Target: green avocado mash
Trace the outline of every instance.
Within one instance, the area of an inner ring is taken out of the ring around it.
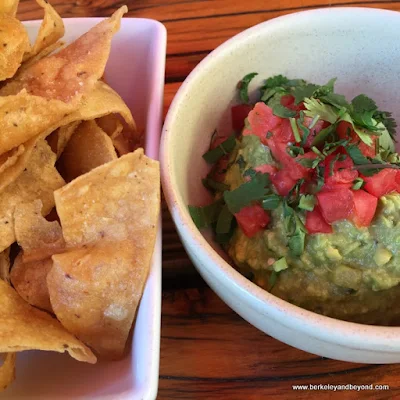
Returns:
[[[396,287],[400,282],[400,194],[393,193],[380,198],[378,210],[370,227],[358,228],[346,219],[333,224],[334,233],[328,234],[307,235],[305,250],[300,257],[293,257],[288,247],[288,241],[284,231],[282,205],[272,212],[272,225],[250,238],[237,228],[227,247],[228,253],[240,271],[246,275],[251,275],[258,285],[268,290],[274,263],[282,257],[286,258],[289,267],[281,270],[271,292],[277,296],[301,307],[323,314],[342,319],[366,323],[390,324],[399,313],[396,301],[400,300],[400,287]],[[225,183],[233,189],[242,183],[243,179],[237,160],[241,159],[245,170],[269,163],[273,163],[268,147],[262,146],[257,136],[250,135],[243,138],[226,173]]]

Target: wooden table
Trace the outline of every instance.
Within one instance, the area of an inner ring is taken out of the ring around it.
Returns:
[[[247,323],[226,306],[207,286],[194,269],[183,248],[176,233],[165,204],[163,204],[163,295],[159,399],[236,399],[293,398],[302,399],[316,397],[320,399],[342,397],[351,399],[366,398],[379,399],[400,398],[400,365],[367,365],[347,363],[322,358],[290,347],[262,333]],[[211,51],[232,36],[253,25],[278,16],[306,9],[338,5],[375,7],[400,10],[400,2],[350,0],[254,0],[248,1],[226,0],[49,0],[63,17],[109,16],[120,5],[127,4],[130,10],[128,16],[152,18],[164,23],[168,31],[165,98],[165,113],[181,83],[195,66]],[[292,385],[300,384],[361,384],[390,384],[391,391],[329,392],[292,391]],[[19,14],[22,19],[41,19],[41,12],[33,0],[21,0]]]

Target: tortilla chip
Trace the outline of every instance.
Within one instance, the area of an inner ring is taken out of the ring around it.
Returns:
[[[135,150],[135,146],[137,145],[139,138],[139,136],[134,132],[130,130],[124,129],[120,134],[112,139],[114,145],[120,156],[127,154]]]
[[[16,354],[14,353],[5,353],[4,355],[3,353],[4,359],[3,363],[0,367],[0,391],[5,390],[9,385],[11,383],[15,380],[15,372]]]
[[[0,14],[0,44],[1,48],[0,57],[0,81],[3,81],[14,76],[14,75],[20,66],[24,55],[30,48],[29,38],[27,32],[21,22],[15,18],[7,15]]]
[[[9,283],[10,283],[10,248],[7,248],[7,249],[0,253],[0,279],[1,279]]]
[[[112,359],[117,359],[123,356],[126,343],[148,274],[154,244],[152,240],[143,246],[138,246],[133,240],[84,248],[53,256],[53,267],[47,276],[47,280],[51,303],[56,316],[65,327],[102,357]]]
[[[0,3],[0,14],[6,14],[15,17],[15,15],[16,15],[19,3],[19,0],[2,0]]]
[[[65,184],[65,182],[54,167],[56,157],[43,138],[35,144],[30,158],[25,168],[16,180],[5,188],[0,194],[0,252],[8,247],[15,241],[14,222],[14,210],[18,204],[32,202],[36,199],[40,199],[43,204],[43,214],[45,215],[51,210],[54,205],[54,199],[53,192]]]
[[[123,6],[113,14],[111,18],[105,19],[75,41],[57,53],[42,59],[25,70],[10,82],[0,89],[0,96],[15,95],[25,88],[29,94],[40,96],[49,100],[59,100],[77,105],[81,100],[83,95],[89,93],[103,74],[110,52],[112,36],[119,30],[121,17],[128,11],[127,7]]]
[[[60,127],[53,132],[47,137],[47,141],[51,148],[53,152],[57,154],[57,160],[61,156],[67,144],[71,137],[74,133],[81,121],[75,121]]]
[[[36,39],[31,51],[24,55],[24,61],[28,60],[56,42],[63,37],[65,32],[63,20],[53,7],[45,0],[36,0],[37,4],[44,9],[45,14]]]
[[[64,329],[60,323],[45,312],[39,310],[31,306],[22,299],[13,288],[0,279],[0,303],[2,306],[0,309],[0,352],[16,352],[28,350],[39,350],[60,352],[61,353],[66,351],[74,358],[80,361],[92,363],[96,363],[96,358],[89,348]]]
[[[15,234],[17,242],[23,249],[22,261],[25,263],[33,261],[37,261],[46,259],[57,253],[63,252],[65,248],[65,243],[60,225],[58,221],[54,221],[50,222],[43,217],[41,212],[42,208],[42,202],[38,200],[33,201],[35,202],[18,204],[15,209],[14,216]]]
[[[111,138],[98,126],[94,120],[82,122],[69,141],[60,159],[63,177],[66,181],[70,181],[81,175],[86,173],[99,166],[116,159],[117,157]]]
[[[119,118],[116,114],[108,114],[96,120],[97,125],[112,139],[116,138],[118,136],[122,133],[123,127],[123,126]]]
[[[55,125],[67,115],[75,109],[70,105],[58,100],[48,100],[41,97],[29,95],[25,89],[18,94],[10,96],[0,97],[0,155],[22,144],[46,130]]]
[[[50,312],[53,312],[51,305],[46,281],[47,275],[53,266],[53,262],[51,258],[47,258],[39,261],[23,262],[22,254],[20,253],[15,260],[10,275],[12,284],[17,292],[25,301],[34,306]]]
[[[158,217],[160,204],[159,173],[159,163],[146,157],[143,153],[143,149],[139,149],[133,153],[128,154],[116,160],[96,168],[88,173],[77,178],[54,193],[57,211],[62,225],[64,238],[69,248],[99,241],[121,241],[133,239],[146,242],[150,238],[155,239],[156,225]]]

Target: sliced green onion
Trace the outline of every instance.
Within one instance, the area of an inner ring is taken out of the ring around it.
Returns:
[[[300,134],[298,128],[297,123],[295,118],[290,118],[290,122],[291,126],[294,136],[296,143],[299,143],[301,140]]]
[[[320,118],[320,115],[316,114],[318,115],[315,115],[315,116],[311,122],[311,123],[308,128],[311,129],[314,127]]]

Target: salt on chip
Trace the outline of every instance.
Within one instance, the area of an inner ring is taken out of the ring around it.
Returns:
[[[19,3],[19,0],[2,0],[0,3],[0,13],[2,14],[6,14],[15,17],[15,15],[16,15]]]
[[[96,168],[88,173],[77,178],[65,186],[55,191],[56,208],[61,222],[64,238],[68,247],[73,247],[96,242],[100,240],[107,241],[122,241],[134,238],[138,241],[146,241],[150,238],[155,240],[156,224],[158,219],[160,198],[159,177],[159,163],[146,157],[143,153],[143,149],[139,149],[132,153],[125,155],[118,159]]]
[[[48,273],[53,268],[53,262],[51,257],[38,261],[24,262],[21,252],[15,260],[10,274],[12,285],[20,296],[31,305],[50,312],[53,312],[50,301],[46,280]]]
[[[111,138],[98,126],[94,120],[90,120],[80,124],[68,143],[60,159],[63,177],[69,182],[79,176],[84,174],[99,166],[118,158]]]
[[[40,134],[47,129],[57,124],[70,113],[76,109],[70,105],[58,100],[50,100],[29,94],[23,90],[16,95],[0,97],[0,155],[22,144]]]
[[[25,61],[36,55],[49,46],[53,45],[55,43],[64,36],[65,30],[63,20],[53,7],[45,0],[36,0],[39,6],[44,9],[45,14],[36,39],[31,51],[24,55],[24,61]]]
[[[10,283],[10,250],[8,247],[7,249],[0,253],[0,279],[1,279],[9,283]]]
[[[48,221],[42,215],[42,203],[40,199],[29,203],[23,203],[16,205],[14,213],[14,222],[16,239],[19,245],[23,249],[22,258],[23,262],[39,261],[48,258],[57,253],[63,252],[65,248],[65,242],[63,236],[61,227],[58,221]]]
[[[105,19],[75,41],[57,53],[42,59],[25,70],[10,82],[0,89],[0,96],[15,95],[25,88],[28,93],[48,99],[55,99],[78,105],[84,95],[90,92],[95,84],[102,76],[110,53],[112,36],[119,30],[121,17],[128,11],[127,6],[123,6],[108,19]]]
[[[44,139],[39,139],[33,148],[32,154],[25,168],[14,182],[8,185],[4,190],[0,192],[0,252],[8,247],[15,241],[14,218],[14,213],[16,206],[22,203],[27,203],[32,202],[37,199],[41,200],[43,204],[43,215],[49,213],[54,205],[54,200],[53,191],[66,184],[54,166],[56,157]]]
[[[111,359],[118,359],[123,356],[126,343],[144,287],[148,274],[154,243],[152,239],[146,244],[137,245],[133,239],[127,241],[90,246],[53,256],[54,265],[47,277],[48,286],[52,307],[58,319],[68,330],[89,346],[101,357]]]
[[[47,137],[47,141],[52,149],[52,150],[57,156],[57,160],[61,156],[71,137],[73,135],[81,121],[75,121],[68,124],[61,126],[53,132]]]
[[[55,319],[48,314],[33,307],[27,303],[19,296],[17,292],[4,281],[0,280],[0,324],[0,352],[16,352],[28,350],[34,350],[53,351],[62,353],[66,351],[74,358],[80,361],[91,363],[96,363],[96,358],[90,349],[82,343],[71,334]]]
[[[5,390],[9,385],[15,378],[15,372],[16,354],[14,353],[9,353],[11,352],[3,354],[4,359],[3,363],[0,367],[0,391]]]
[[[14,76],[14,75],[20,66],[25,52],[30,51],[30,44],[27,32],[22,23],[15,18],[4,14],[0,14],[0,44],[1,48],[0,55],[0,81],[3,81]]]

